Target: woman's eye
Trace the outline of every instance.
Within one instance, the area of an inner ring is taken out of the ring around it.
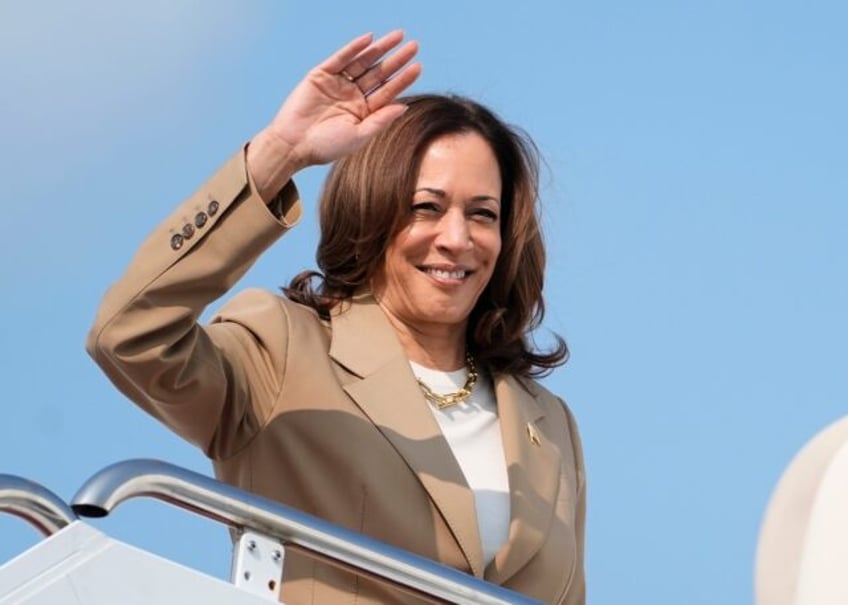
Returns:
[[[434,202],[414,202],[411,208],[413,213],[420,214],[435,214],[441,211],[439,205]]]
[[[485,208],[478,208],[473,211],[472,214],[474,217],[487,222],[496,222],[498,219],[498,215],[495,211]]]

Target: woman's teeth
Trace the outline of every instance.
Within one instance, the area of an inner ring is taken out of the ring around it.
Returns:
[[[458,270],[450,271],[438,269],[426,269],[427,273],[437,278],[446,279],[461,279],[465,278],[466,274],[466,270]]]

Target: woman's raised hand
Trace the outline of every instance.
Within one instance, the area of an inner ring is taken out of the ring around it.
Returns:
[[[252,140],[247,151],[248,168],[263,198],[267,200],[274,196],[297,170],[310,165],[330,162],[353,152],[402,114],[405,108],[402,104],[394,103],[395,99],[417,79],[421,71],[420,64],[410,62],[418,51],[417,42],[410,41],[397,48],[403,40],[402,31],[395,31],[374,42],[371,33],[354,39],[315,68],[295,87],[271,123]]]

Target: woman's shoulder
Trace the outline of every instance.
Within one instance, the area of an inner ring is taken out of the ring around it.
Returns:
[[[532,395],[545,411],[555,411],[560,412],[564,411],[567,415],[571,415],[570,409],[564,398],[548,389],[540,382],[536,379],[522,376],[523,377],[516,377],[516,379],[528,393]]]
[[[579,435],[576,418],[565,399],[547,388],[535,379],[527,377],[519,377],[518,381],[534,398],[545,416],[554,420],[553,424],[558,425],[567,430],[568,438],[579,443]]]
[[[279,323],[288,324],[292,322],[320,325],[327,324],[320,317],[316,310],[308,306],[293,301],[282,294],[258,287],[250,287],[239,292],[221,306],[212,319],[210,324],[231,321],[251,326],[269,327]]]

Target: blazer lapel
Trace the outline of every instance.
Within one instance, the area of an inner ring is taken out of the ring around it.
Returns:
[[[401,345],[383,312],[370,295],[363,295],[331,315],[332,337],[330,356],[359,378],[343,386],[347,393],[389,441],[415,474],[440,512],[467,560],[473,575],[482,577],[484,570],[474,497],[455,458],[418,386]]]
[[[560,457],[554,445],[546,439],[537,425],[544,417],[543,411],[531,393],[513,376],[498,376],[495,380],[495,389],[511,495],[511,519],[508,542],[498,553],[486,570],[486,579],[495,583],[502,584],[523,567],[544,543],[554,513],[560,478]]]

